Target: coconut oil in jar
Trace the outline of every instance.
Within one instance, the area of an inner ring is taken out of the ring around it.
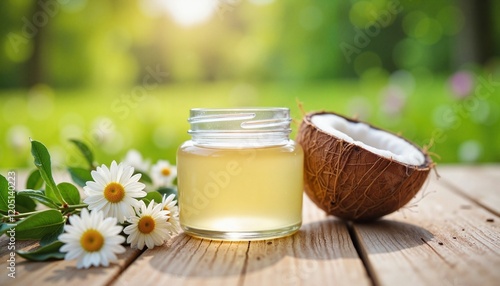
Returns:
[[[191,126],[190,132],[192,139],[184,143],[178,150],[177,157],[180,221],[182,227],[186,233],[198,237],[225,240],[251,240],[275,238],[292,234],[300,228],[302,220],[303,164],[303,153],[300,145],[289,139],[291,119],[287,108],[254,108],[252,109],[191,109],[189,122]]]

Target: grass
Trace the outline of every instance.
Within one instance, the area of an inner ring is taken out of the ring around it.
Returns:
[[[176,149],[184,141],[189,139],[187,118],[190,108],[202,107],[277,106],[289,107],[296,122],[293,127],[295,133],[302,114],[296,101],[302,102],[304,110],[330,110],[350,116],[358,115],[364,120],[383,128],[400,133],[421,146],[427,143],[440,130],[444,134],[431,150],[441,156],[440,162],[457,162],[467,160],[483,162],[500,161],[500,136],[491,130],[499,130],[500,104],[498,90],[477,108],[465,108],[465,101],[454,100],[446,86],[444,79],[416,79],[416,89],[408,96],[405,106],[399,114],[391,115],[384,111],[384,90],[388,80],[375,78],[358,81],[339,81],[308,83],[301,82],[252,84],[223,82],[198,84],[174,84],[149,90],[131,88],[123,91],[99,89],[71,91],[55,90],[45,86],[38,86],[30,90],[0,91],[0,134],[3,139],[0,143],[0,168],[20,168],[32,166],[29,137],[42,142],[49,148],[55,165],[63,166],[84,164],[75,149],[67,140],[71,138],[78,138],[88,143],[94,149],[98,163],[108,163],[113,159],[120,160],[130,148],[138,149],[144,156],[153,160],[164,159],[174,162]],[[445,120],[451,110],[455,117],[452,126]],[[469,153],[479,152],[476,157]]]

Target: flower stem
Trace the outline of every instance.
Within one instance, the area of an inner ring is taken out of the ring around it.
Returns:
[[[83,208],[85,208],[89,206],[86,204],[78,204],[76,205],[69,205],[65,207],[64,206],[62,207],[57,208],[61,211],[67,211]]]
[[[39,213],[45,210],[38,210],[40,211],[36,211],[30,212],[22,213],[15,215],[4,216],[6,217],[4,218],[14,218],[14,219],[26,217],[31,215]]]
[[[58,210],[64,213],[67,213],[74,210],[88,207],[88,205],[86,204],[78,204],[76,205],[69,205],[66,207],[59,207]],[[18,215],[12,215],[6,216],[2,219],[8,218],[12,218],[17,219],[27,217],[31,215],[36,214],[47,210],[38,210],[36,211],[29,212],[17,214]]]

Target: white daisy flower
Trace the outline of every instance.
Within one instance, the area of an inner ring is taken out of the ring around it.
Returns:
[[[132,224],[124,228],[124,233],[128,235],[127,239],[127,243],[130,243],[132,247],[136,247],[142,250],[145,244],[149,248],[161,245],[170,238],[169,229],[170,225],[167,221],[169,216],[169,212],[162,209],[162,204],[155,204],[153,199],[146,208],[144,201],[140,201],[140,209],[138,209],[138,215],[130,218],[127,220]]]
[[[88,197],[84,200],[90,210],[102,210],[105,217],[116,217],[120,223],[124,222],[126,217],[134,216],[134,207],[139,207],[139,201],[134,198],[146,197],[146,193],[142,190],[146,187],[143,183],[138,182],[141,176],[140,174],[133,175],[134,170],[132,166],[125,165],[121,163],[117,165],[114,160],[109,168],[104,165],[91,172],[92,178],[95,180],[87,182],[84,191]]]
[[[65,257],[66,260],[77,259],[77,268],[88,268],[92,265],[97,266],[101,265],[108,266],[110,262],[117,262],[117,254],[125,252],[125,248],[121,244],[125,241],[125,237],[118,235],[122,230],[122,226],[117,225],[117,219],[109,217],[104,219],[102,211],[94,211],[90,213],[84,208],[81,212],[81,217],[76,215],[69,217],[69,221],[71,225],[64,225],[65,233],[59,235],[59,240],[65,244],[60,249],[61,252],[66,252]]]
[[[169,187],[173,185],[173,182],[177,175],[177,170],[176,166],[171,165],[168,161],[164,160],[159,160],[156,164],[152,166],[151,172],[151,176],[153,183],[156,187]]]
[[[165,194],[163,197],[161,205],[162,205],[162,209],[165,210],[169,211],[169,217],[167,221],[171,224],[170,226],[170,230],[172,234],[177,234],[179,233],[181,229],[179,219],[179,209],[177,205],[176,206],[177,202],[178,201],[174,200],[175,196],[174,194],[171,194],[167,197]]]
[[[136,170],[143,172],[147,172],[149,170],[150,166],[150,160],[144,160],[140,152],[134,149],[130,149],[127,153],[125,157],[122,162],[127,165],[131,166]]]

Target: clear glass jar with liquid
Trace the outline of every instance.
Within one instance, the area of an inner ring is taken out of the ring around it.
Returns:
[[[290,112],[288,108],[249,108],[245,109],[191,109],[189,118],[191,139],[183,143],[178,150],[177,158],[179,201],[181,226],[186,233],[197,237],[224,240],[254,240],[275,238],[290,235],[300,228],[302,221],[303,173],[303,152],[301,147],[289,138],[290,130]]]

